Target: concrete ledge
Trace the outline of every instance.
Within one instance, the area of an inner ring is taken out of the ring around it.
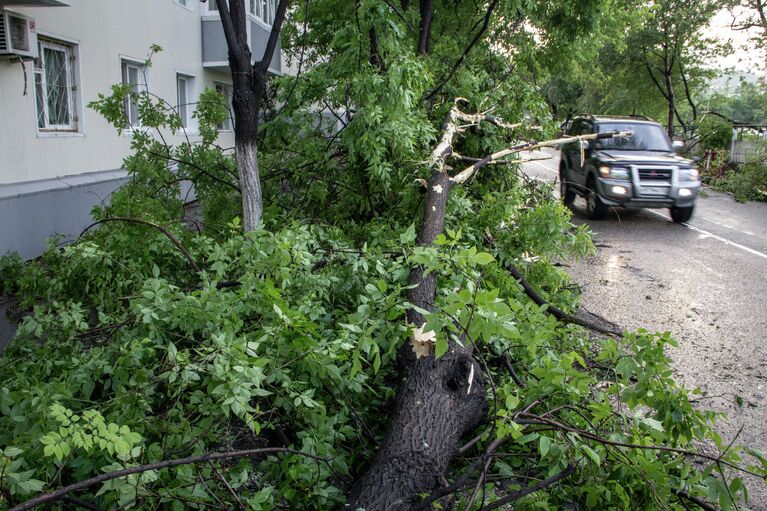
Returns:
[[[91,221],[91,212],[93,207],[108,200],[109,195],[127,181],[127,173],[123,170],[110,170],[44,180],[10,184],[0,184],[0,255],[16,250],[25,260],[39,256],[44,250],[48,238],[55,234],[63,235],[63,241],[72,241]]]

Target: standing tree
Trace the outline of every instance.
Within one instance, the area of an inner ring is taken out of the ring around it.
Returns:
[[[632,58],[634,65],[638,65],[645,69],[653,85],[666,102],[666,123],[669,136],[673,138],[675,118],[684,130],[688,129],[688,122],[680,112],[679,87],[684,91],[684,96],[691,109],[692,121],[697,117],[697,109],[691,90],[689,77],[691,72],[698,69],[700,63],[722,49],[712,40],[704,38],[701,34],[715,13],[720,7],[720,3],[712,0],[693,2],[682,0],[658,0],[644,7],[650,11],[627,38],[627,55]]]
[[[742,15],[735,14],[731,26],[734,30],[745,31],[752,31],[753,35],[751,39],[755,46],[765,52],[764,59],[765,70],[767,67],[767,2],[764,0],[735,0],[732,4],[732,8],[741,10]]]
[[[269,65],[276,49],[287,8],[288,0],[280,0],[276,10],[269,38],[263,56],[254,62],[248,40],[246,6],[246,0],[209,0],[217,3],[228,48],[230,69],[232,74],[235,145],[235,154],[242,198],[243,222],[244,231],[253,231],[261,221],[263,213],[263,197],[259,167],[257,138],[263,98],[266,89]]]

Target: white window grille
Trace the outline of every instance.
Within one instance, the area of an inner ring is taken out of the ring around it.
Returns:
[[[39,39],[38,57],[34,62],[34,74],[36,95],[37,117],[37,125],[39,130],[50,131],[78,131],[78,117],[76,111],[76,100],[77,86],[74,73],[75,49],[73,45],[46,39]]]
[[[215,90],[221,94],[225,98],[225,102],[229,113],[227,118],[221,123],[219,123],[217,127],[219,131],[233,131],[233,125],[232,104],[233,96],[233,89],[232,85],[217,82],[215,85]]]
[[[125,99],[125,110],[129,129],[142,126],[138,105],[136,99],[133,95],[139,93],[141,90],[146,88],[146,82],[145,78],[146,68],[145,64],[141,64],[133,61],[123,60],[121,64],[122,74],[122,83],[130,86],[131,95]]]

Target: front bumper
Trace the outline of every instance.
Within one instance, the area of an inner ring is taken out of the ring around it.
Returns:
[[[702,184],[699,180],[689,181],[679,181],[678,168],[672,168],[670,181],[661,182],[655,181],[640,181],[637,169],[632,166],[629,180],[597,177],[597,190],[604,203],[611,206],[620,206],[628,208],[655,208],[678,207],[693,207]]]

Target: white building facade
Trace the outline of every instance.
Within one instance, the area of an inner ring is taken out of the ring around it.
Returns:
[[[58,233],[71,240],[88,221],[91,208],[103,200],[126,179],[120,164],[130,151],[130,130],[120,135],[97,113],[86,106],[101,94],[109,94],[112,85],[125,82],[135,88],[145,88],[176,106],[191,139],[197,130],[192,115],[197,98],[206,86],[231,96],[231,78],[228,67],[226,42],[216,8],[199,0],[0,0],[0,121],[0,255],[12,249],[29,258],[40,254],[48,236]],[[274,0],[249,0],[251,53],[258,58],[262,56],[274,11]],[[232,121],[222,125],[221,145],[233,146]],[[125,105],[133,127],[141,124],[133,105]],[[152,44],[164,49],[152,57],[152,67],[144,66]],[[280,52],[276,52],[270,68],[271,73],[281,73]],[[23,37],[28,37],[31,55],[25,55]]]

